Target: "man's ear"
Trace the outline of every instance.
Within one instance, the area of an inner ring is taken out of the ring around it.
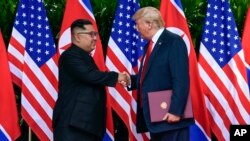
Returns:
[[[148,29],[151,30],[153,26],[152,22],[149,22],[148,25]]]
[[[74,34],[71,36],[75,36],[73,37],[77,43],[78,42],[80,41],[80,37],[79,34]]]

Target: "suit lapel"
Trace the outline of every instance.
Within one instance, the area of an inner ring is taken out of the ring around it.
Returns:
[[[149,59],[145,73],[145,76],[144,77],[148,76],[147,75],[148,70],[150,69],[152,64],[154,61],[156,55],[160,53],[159,50],[160,48],[165,47],[163,46],[167,44],[164,42],[167,42],[167,38],[166,34],[167,36],[166,31],[167,33],[166,29],[165,29],[160,36],[155,45]]]

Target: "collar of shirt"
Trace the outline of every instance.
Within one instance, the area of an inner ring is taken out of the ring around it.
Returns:
[[[160,36],[164,30],[164,28],[160,28],[152,38],[151,40],[152,40],[153,42],[152,51],[154,47],[156,42],[157,42]]]

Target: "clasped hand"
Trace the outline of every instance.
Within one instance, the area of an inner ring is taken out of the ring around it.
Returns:
[[[118,79],[118,83],[119,83],[123,86],[125,87],[129,85],[130,85],[131,81],[130,79],[130,75],[128,73],[124,72],[120,73],[119,74]]]

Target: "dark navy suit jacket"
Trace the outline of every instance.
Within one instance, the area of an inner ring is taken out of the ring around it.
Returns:
[[[105,86],[115,86],[118,78],[118,73],[114,72],[101,72],[97,67],[92,57],[86,52],[80,48],[74,45],[73,45],[60,56],[59,65],[59,90],[58,99],[55,106],[53,113],[53,128],[59,128],[72,127],[77,128],[82,131],[102,137],[105,131],[106,100]]]
[[[140,98],[138,98],[137,119],[137,124],[136,122],[138,132],[144,132],[149,130],[150,132],[155,133],[186,127],[194,123],[194,119],[181,119],[181,121],[177,123],[171,124],[167,123],[167,121],[155,123],[151,123],[150,118],[148,99],[148,92],[159,91],[172,89],[173,91],[172,101],[170,107],[169,113],[182,116],[184,111],[185,105],[186,104],[189,92],[189,72],[188,55],[186,45],[181,37],[169,31],[164,29],[163,33],[160,36],[154,47],[148,62],[144,78],[142,82],[142,89],[140,89],[140,85],[139,81],[141,76],[141,65],[138,75],[131,75],[131,89],[138,89],[138,95],[142,93],[142,98],[143,108],[140,108]]]

